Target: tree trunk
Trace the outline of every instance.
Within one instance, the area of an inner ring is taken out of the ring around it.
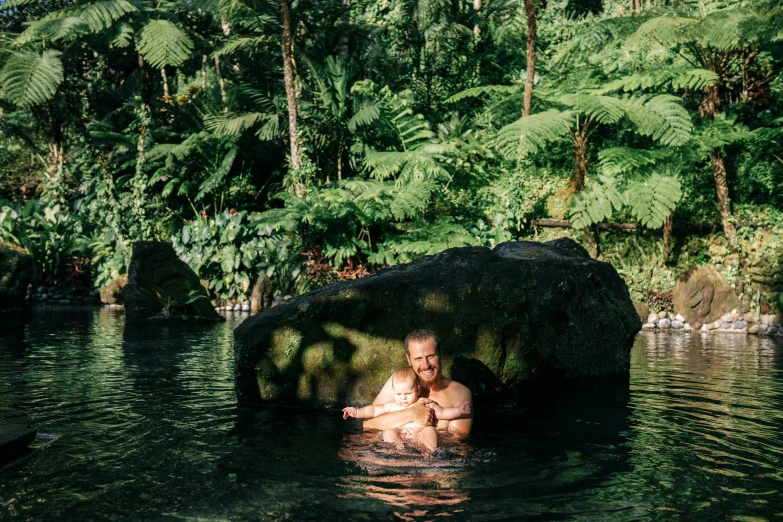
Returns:
[[[584,239],[585,247],[592,259],[597,259],[598,255],[597,241],[590,227],[585,227],[583,230],[583,235]]]
[[[202,90],[206,90],[207,84],[207,68],[206,70],[207,58],[208,58],[206,54],[204,54],[202,58],[202,67],[201,71],[202,75],[201,82],[201,86]]]
[[[586,167],[586,154],[587,140],[579,132],[573,136],[574,148],[574,154],[575,162],[572,180],[575,191],[578,192],[584,189],[587,172]]]
[[[663,226],[663,259],[664,263],[668,262],[671,252],[671,236],[673,228],[673,221],[674,211],[665,219]]]
[[[227,106],[225,106],[227,99],[225,88],[224,80],[223,80],[220,68],[220,61],[218,56],[215,56],[214,60],[216,69],[216,74],[220,88],[221,96],[222,103],[224,104],[224,112],[227,112]]]
[[[722,154],[719,148],[715,148],[712,152],[711,163],[712,164],[719,210],[725,236],[729,243],[730,248],[732,252],[736,251],[737,243],[737,239],[736,230],[733,223],[733,217],[730,208],[730,204],[729,193],[726,178],[726,170]]]
[[[164,66],[161,70],[161,75],[163,83],[164,99],[164,103],[170,103],[171,99],[169,93],[169,88],[167,75]]]
[[[525,8],[527,15],[527,67],[523,106],[523,118],[530,114],[535,73],[537,31],[536,8],[534,0],[525,0]]]
[[[289,130],[291,163],[292,169],[297,169],[300,167],[298,146],[297,125],[297,108],[296,95],[294,87],[293,55],[290,4],[290,0],[281,0],[281,14],[283,25],[282,40],[283,56],[284,83],[286,94],[288,107],[289,121]],[[297,187],[297,194],[301,189]]]

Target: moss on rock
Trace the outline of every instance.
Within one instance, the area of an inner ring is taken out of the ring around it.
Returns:
[[[370,402],[394,369],[405,364],[402,340],[408,332],[418,327],[433,329],[441,339],[441,362],[447,375],[455,359],[474,361],[462,367],[488,370],[506,387],[522,383],[542,373],[567,377],[628,373],[631,343],[641,324],[622,280],[610,265],[590,259],[586,252],[571,240],[563,239],[544,244],[531,242],[505,243],[492,250],[480,247],[456,248],[400,266],[387,268],[362,279],[335,284],[298,297],[246,321],[235,330],[236,385],[239,399],[254,401]]]

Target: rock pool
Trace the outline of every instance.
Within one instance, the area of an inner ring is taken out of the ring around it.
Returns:
[[[34,453],[0,471],[0,519],[19,520],[439,520],[672,520],[763,520],[783,516],[783,341],[751,336],[639,334],[633,349],[630,385],[560,393],[543,399],[525,415],[505,420],[502,412],[482,424],[468,443],[446,441],[455,455],[423,466],[415,454],[391,454],[360,431],[358,422],[343,422],[337,410],[313,412],[284,409],[253,409],[237,405],[233,380],[232,330],[247,316],[229,313],[227,323],[200,327],[169,326],[125,331],[122,311],[92,308],[77,309],[37,308],[24,323],[4,319],[0,329],[0,419],[14,423],[27,422],[58,439],[36,441]]]

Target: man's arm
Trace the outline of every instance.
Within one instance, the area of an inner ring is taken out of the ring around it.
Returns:
[[[426,405],[426,400],[405,409],[393,412],[389,412],[374,418],[365,420],[363,424],[364,429],[370,429],[383,430],[397,428],[410,423],[416,423],[424,425],[428,425],[432,424],[433,413]],[[390,376],[385,384],[373,402],[373,405],[381,405],[393,401],[393,390]]]
[[[449,429],[453,429],[467,436],[471,432],[473,418],[472,395],[468,388],[454,381],[458,386],[455,387],[455,397],[454,404],[461,404],[465,402],[468,402],[470,406],[470,413],[464,414],[460,417],[449,422]]]

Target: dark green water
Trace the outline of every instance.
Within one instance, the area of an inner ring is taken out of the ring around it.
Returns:
[[[526,416],[512,419],[501,413],[491,422],[485,418],[468,444],[445,442],[465,458],[437,461],[422,467],[385,467],[373,463],[373,456],[382,456],[358,430],[358,423],[342,421],[337,411],[254,410],[237,406],[233,390],[231,333],[242,317],[230,318],[226,324],[187,330],[171,327],[125,332],[122,313],[108,310],[73,311],[41,309],[25,323],[0,326],[0,420],[32,423],[41,432],[62,435],[56,441],[36,443],[42,448],[21,464],[0,471],[0,519],[39,520],[519,520],[774,520],[783,518],[783,346],[776,341],[752,337],[640,335],[633,350],[630,386],[610,386],[550,396]]]

